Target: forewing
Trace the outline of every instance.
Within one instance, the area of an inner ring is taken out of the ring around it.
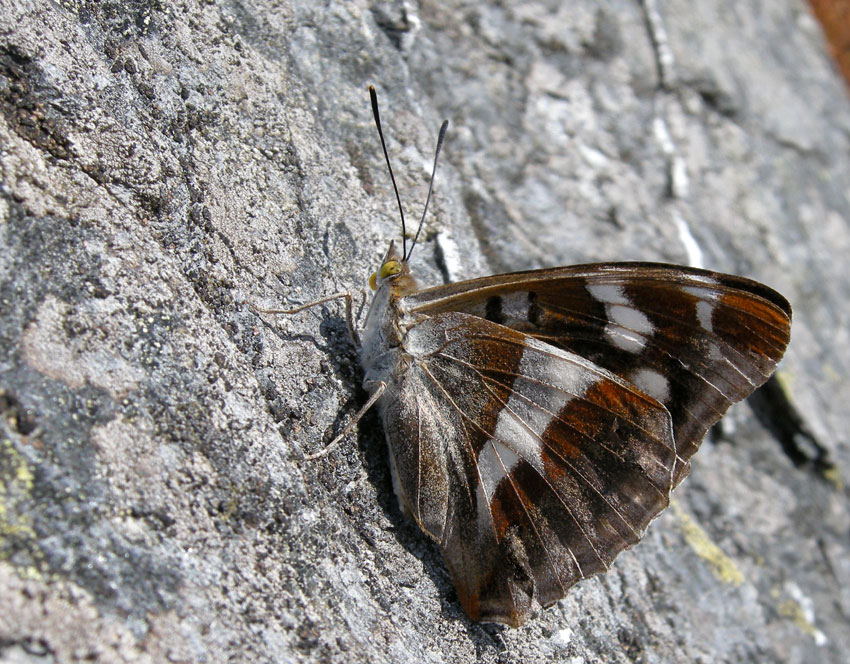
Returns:
[[[730,404],[741,400],[766,381],[781,358],[790,339],[791,308],[785,299],[773,290],[749,279],[685,267],[648,263],[617,263],[577,266],[500,275],[420,291],[403,299],[403,307],[410,315],[456,311],[475,315],[520,331],[581,356],[631,382],[664,404],[671,415],[680,460],[675,471],[674,485],[688,474],[688,460],[696,450],[708,428],[722,416]]]
[[[474,619],[519,625],[538,602],[545,607],[563,597],[573,582],[606,569],[620,551],[637,541],[650,520],[668,504],[676,458],[669,412],[656,401],[613,374],[584,359],[487,320],[463,313],[447,312],[433,316],[409,330],[403,348],[412,358],[408,366],[394,378],[380,404],[400,497],[421,528],[439,543],[465,610]]]

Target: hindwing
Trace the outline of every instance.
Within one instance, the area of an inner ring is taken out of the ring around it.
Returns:
[[[637,542],[649,521],[668,504],[677,457],[676,443],[668,410],[651,396],[591,361],[484,318],[456,311],[435,314],[408,331],[404,346],[412,362],[390,382],[381,406],[398,492],[405,509],[442,550],[464,608],[471,618],[520,625],[537,601],[544,607],[563,597],[570,586],[585,577],[605,570],[621,550]]]

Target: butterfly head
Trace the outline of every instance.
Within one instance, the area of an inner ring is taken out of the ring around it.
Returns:
[[[401,296],[417,290],[418,286],[412,276],[406,259],[399,255],[395,247],[395,243],[391,242],[378,270],[369,277],[369,285],[372,290],[377,290],[386,284],[390,287],[395,295]]]
[[[434,183],[438,159],[448,126],[448,121],[444,120],[440,128],[428,192],[421,220],[409,249],[407,245],[407,235],[403,208],[392,169],[382,130],[375,87],[370,85],[369,90],[373,114],[394,192],[398,204],[402,230],[402,252],[400,257],[396,251],[393,243],[391,243],[379,270],[371,275],[369,282],[371,289],[377,291],[385,281],[391,285],[393,296],[400,297],[418,290],[417,284],[410,275],[407,263],[413,251],[425,221]]]

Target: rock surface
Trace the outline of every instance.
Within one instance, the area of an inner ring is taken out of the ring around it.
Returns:
[[[850,501],[842,480],[850,472],[848,316],[850,229],[850,104],[807,7],[799,1],[695,3],[667,0],[502,4],[366,2],[315,4],[0,0],[0,405],[3,411],[0,451],[0,655],[8,661],[695,662],[842,662],[850,648]],[[363,286],[399,224],[365,92],[371,82],[379,88],[389,146],[409,218],[419,218],[439,122],[451,120],[425,237],[414,262],[424,283],[572,262],[636,259],[694,263],[759,279],[786,295],[795,309],[793,340],[780,374],[811,436],[790,434],[790,444],[820,442],[791,454],[776,441],[783,408],[736,406],[706,441],[670,508],[606,575],[581,582],[562,602],[517,630],[466,620],[436,548],[400,515],[392,493],[380,424],[371,415],[327,459],[303,461],[338,431],[365,397],[339,304],[330,304],[290,318],[259,317],[250,306],[284,306]]]

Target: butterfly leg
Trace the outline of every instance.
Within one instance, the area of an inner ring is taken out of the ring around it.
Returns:
[[[361,344],[353,322],[353,300],[351,291],[344,291],[318,299],[291,309],[264,309],[252,306],[257,313],[266,314],[275,314],[292,315],[318,305],[338,299],[344,298],[346,303],[345,307],[347,328],[352,342],[356,349],[360,349]]]
[[[327,455],[353,428],[366,413],[378,400],[384,392],[386,388],[386,383],[382,381],[377,381],[375,389],[364,406],[357,412],[353,418],[333,440],[324,448],[318,452],[308,455],[304,455],[304,460],[313,460]]]

